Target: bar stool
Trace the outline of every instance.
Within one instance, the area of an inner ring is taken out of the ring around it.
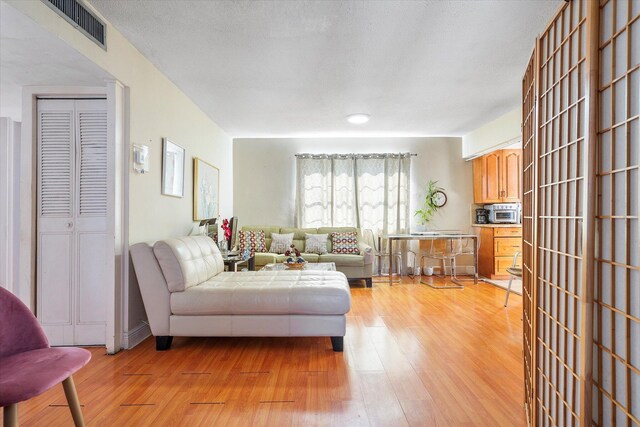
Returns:
[[[422,272],[422,267],[417,264],[418,257],[415,251],[408,249],[407,252],[407,267],[411,266],[411,268],[410,273],[406,274],[413,280],[415,278],[416,274],[416,267],[420,268],[417,275],[421,276]],[[413,263],[412,264],[410,263],[409,254],[412,254]]]
[[[393,282],[401,282],[403,260],[402,253],[398,251],[391,254],[387,251],[381,251],[382,244],[382,240],[381,236],[377,236],[377,245],[374,245],[374,255],[377,259],[377,273],[376,277],[387,277],[387,274],[384,275],[382,273],[382,263],[383,259],[388,259],[390,262],[390,257],[393,256],[395,261],[394,264],[396,268],[395,278],[391,278]],[[392,270],[388,274],[392,274],[392,277],[394,277]]]
[[[474,255],[474,249],[475,253],[479,253],[479,250],[481,245],[481,241],[480,237],[479,228],[478,228],[473,230],[468,234],[472,234],[476,235],[477,247],[474,248],[474,240],[471,238],[466,238],[462,239],[460,251],[456,256],[467,256]],[[457,280],[462,281],[464,280],[467,281],[473,280],[475,282],[475,278],[479,272],[475,269],[477,268],[474,264],[474,279],[458,279],[456,275]]]
[[[512,266],[507,268],[506,271],[510,274],[510,278],[507,289],[504,307],[507,307],[509,296],[511,292],[512,282],[515,278],[522,279],[523,271],[521,267],[517,267],[517,260],[521,253],[517,251],[514,256]]]
[[[373,255],[376,259],[376,268],[377,274],[374,274],[372,278],[387,278],[387,274],[383,275],[382,266],[383,259],[390,259],[390,253],[381,250],[382,242],[381,236],[375,237],[373,231],[369,229],[363,229],[362,232],[364,241],[373,248]],[[396,277],[398,278],[392,281],[397,282],[400,282],[402,257],[401,253],[395,253]]]
[[[432,283],[426,282],[421,279],[421,283],[425,284],[436,289],[463,289],[464,287],[458,280],[456,274],[456,257],[461,253],[462,247],[462,239],[455,237],[449,237],[445,239],[432,239],[429,251],[422,253],[420,261],[421,272],[424,268],[424,262],[425,258],[439,260],[442,266],[442,275],[435,277],[446,278],[446,261],[449,260],[450,270],[451,284],[436,285]]]

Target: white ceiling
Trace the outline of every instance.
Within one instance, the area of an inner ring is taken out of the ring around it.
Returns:
[[[561,1],[291,1],[91,0],[92,4],[146,56],[232,137],[372,135],[462,135],[519,106],[521,78],[537,34],[541,32]],[[345,116],[357,112],[370,113],[371,120],[367,125],[355,126],[345,122]]]
[[[35,85],[80,86],[104,86],[104,82],[110,75],[61,40],[54,37],[47,31],[6,3],[0,1],[0,117],[9,117],[16,121],[21,121],[22,87]]]

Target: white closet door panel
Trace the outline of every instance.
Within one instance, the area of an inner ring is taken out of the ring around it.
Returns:
[[[106,217],[97,217],[77,216],[74,221],[74,228],[79,232],[104,232],[108,229],[108,225],[109,221]]]
[[[73,263],[69,255],[73,250],[73,233],[41,233],[38,248],[38,255],[40,259],[46,259],[47,263],[41,263],[38,277],[39,287],[38,302],[40,323],[47,325],[71,325],[73,321],[72,310],[72,279]]]
[[[106,337],[106,325],[105,321],[100,323],[90,324],[80,326],[76,325],[74,329],[74,335],[73,337],[74,345],[79,346],[85,346],[104,345]]]
[[[73,109],[66,105],[61,111],[42,109],[38,112],[40,149],[39,150],[39,166],[38,181],[40,193],[39,202],[39,215],[44,218],[59,217],[69,218],[72,214],[74,149],[73,144]],[[54,101],[53,108],[59,105]]]
[[[109,176],[115,172],[108,167],[107,125],[106,104],[103,100],[77,100],[75,104],[76,110],[77,165],[77,179],[75,229],[77,237],[78,249],[76,256],[78,261],[76,295],[77,302],[74,341],[78,345],[104,344],[106,335],[106,290],[114,279],[113,259],[114,255],[113,238],[108,239],[109,222],[114,220],[108,211],[108,194],[107,187]]]
[[[78,184],[79,216],[107,216],[107,124],[106,111],[87,111],[79,110],[77,114],[79,147],[80,151],[78,170],[79,174]],[[86,108],[91,107],[82,105],[78,108]]]
[[[106,333],[106,291],[111,271],[108,267],[108,251],[107,236],[103,233],[78,233],[78,272],[76,304],[76,319],[74,333],[74,344],[79,345],[91,345],[104,344]]]
[[[38,100],[39,167],[38,174],[38,231],[39,235],[38,266],[38,316],[52,345],[104,344],[106,337],[106,290],[114,278],[113,260],[114,242],[106,236],[114,217],[109,212],[108,182],[114,171],[108,167],[107,121],[106,100]]]
[[[106,235],[102,233],[78,233],[78,275],[77,300],[77,325],[83,325],[98,322],[104,322],[106,315],[106,308],[104,303],[106,300],[106,290],[108,275],[106,259],[107,259],[107,248]]]
[[[38,189],[37,226],[38,230],[37,267],[37,315],[49,340],[52,345],[73,345],[73,297],[74,275],[73,271],[74,233],[74,170],[75,154],[74,107],[73,102],[57,100],[38,100]]]
[[[41,324],[42,327],[49,342],[50,346],[71,346],[76,345],[74,341],[74,325],[71,324],[67,325],[51,325]]]

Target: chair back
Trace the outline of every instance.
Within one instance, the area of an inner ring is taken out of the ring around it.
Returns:
[[[451,257],[462,253],[463,247],[463,239],[460,237],[447,237],[449,238],[435,239],[431,239],[431,245],[429,255],[433,257]]]
[[[453,237],[449,239],[450,255],[453,256],[459,255],[463,253],[464,244],[465,240],[461,237]]]
[[[517,251],[514,255],[512,264],[512,268],[516,268],[517,266],[517,261],[520,256],[521,256],[521,252],[519,251]]]
[[[461,253],[466,254],[473,253],[474,250],[479,251],[481,245],[480,232],[480,228],[476,227],[472,227],[467,234],[472,234],[476,236],[476,242],[477,247],[474,249],[474,239],[470,238],[464,238],[462,244],[462,248]]]
[[[26,305],[10,292],[0,286],[0,358],[32,350],[50,347],[47,338],[36,318]]]
[[[430,246],[429,255],[435,257],[440,257],[445,255],[447,251],[447,244],[448,240],[444,239],[430,239]]]

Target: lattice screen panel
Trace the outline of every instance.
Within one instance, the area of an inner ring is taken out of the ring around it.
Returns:
[[[534,401],[535,397],[533,388],[535,383],[534,352],[534,314],[535,295],[533,259],[534,225],[533,221],[534,215],[533,196],[535,192],[534,172],[536,120],[536,51],[534,50],[522,81],[523,105],[522,132],[523,150],[523,205],[522,224],[523,242],[522,246],[523,274],[523,344],[525,391],[525,406],[527,418],[529,425],[533,424]]]
[[[584,76],[586,72],[586,3],[574,1],[566,4],[540,38],[539,104],[537,158],[537,281],[536,356],[537,374],[537,425],[577,425],[580,421],[581,378],[580,369],[581,328],[582,274],[582,233],[584,176],[586,92]]]
[[[594,338],[593,425],[606,426],[640,426],[640,239],[639,209],[640,189],[639,183],[640,145],[640,0],[622,1],[609,0],[600,3],[600,58],[599,69],[600,118],[598,127],[597,168],[596,175],[598,191],[596,210],[596,225],[597,235],[595,272],[596,284],[594,295]]]

